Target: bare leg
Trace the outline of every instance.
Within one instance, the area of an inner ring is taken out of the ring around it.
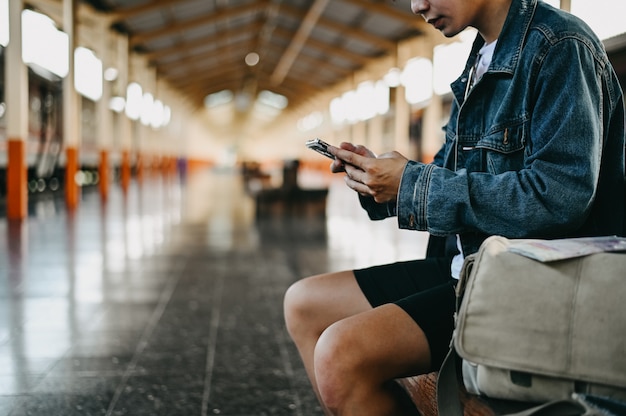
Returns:
[[[430,369],[430,348],[423,332],[411,317],[395,304],[388,304],[342,320],[330,326],[321,336],[316,346],[314,358],[316,378],[320,396],[326,407],[333,415],[378,416],[415,414],[402,407],[393,379],[404,376],[425,373]]]
[[[424,334],[416,323],[400,308],[392,304],[373,309],[361,291],[351,270],[314,276],[295,282],[285,294],[284,311],[287,328],[298,349],[313,387],[326,413],[330,415],[398,415],[410,414],[400,407],[398,396],[398,388],[393,379],[406,375],[424,373],[430,368],[430,350]]]
[[[284,314],[288,332],[296,345],[313,388],[323,406],[315,376],[314,363],[314,351],[320,335],[331,325],[343,319],[373,309],[360,289],[352,271],[344,271],[313,276],[295,282],[286,292],[284,302]]]

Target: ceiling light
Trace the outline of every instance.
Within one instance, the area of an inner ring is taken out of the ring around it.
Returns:
[[[105,69],[104,74],[104,79],[107,81],[114,81],[117,79],[119,72],[116,68],[110,67]]]
[[[133,82],[127,86],[127,96],[126,101],[125,112],[128,118],[132,120],[138,120],[141,115],[141,111],[143,100],[143,91],[141,86],[137,83]]]
[[[94,52],[89,49],[82,47],[77,47],[74,52],[75,64],[75,73],[74,84],[76,91],[85,97],[93,101],[98,101],[101,97],[103,92],[102,61],[96,56]]]
[[[254,66],[258,64],[260,59],[259,54],[255,52],[251,52],[247,54],[245,58],[245,63],[249,66]]]
[[[399,68],[393,67],[395,68],[391,68],[383,78],[386,84],[391,88],[395,88],[399,86],[400,84],[401,71]]]
[[[263,104],[274,108],[278,110],[282,110],[286,108],[288,104],[288,100],[285,96],[266,90],[262,90],[258,96],[258,100]]]
[[[0,46],[5,47],[8,45],[10,37],[9,28],[9,5],[8,0],[0,0]]]
[[[233,100],[234,96],[233,92],[229,90],[223,90],[218,92],[207,95],[204,100],[204,104],[206,108],[211,108],[219,106],[225,104],[229,103]]]
[[[22,11],[22,60],[27,64],[35,64],[60,77],[63,78],[68,74],[69,68],[69,39],[66,33],[57,29],[53,20],[42,14],[27,9]]]
[[[125,105],[126,101],[124,97],[116,96],[110,98],[109,104],[109,108],[117,113],[121,113],[125,109]]]

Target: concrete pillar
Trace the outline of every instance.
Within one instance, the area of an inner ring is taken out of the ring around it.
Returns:
[[[63,0],[63,29],[68,36],[69,48],[69,68],[68,73],[63,82],[63,127],[64,141],[66,156],[66,167],[65,190],[66,202],[69,209],[73,209],[78,206],[80,197],[80,189],[75,179],[76,174],[79,168],[79,149],[81,140],[80,117],[80,113],[81,109],[79,97],[74,87],[75,72],[74,63],[74,53],[76,46],[76,0]]]
[[[113,134],[112,130],[113,120],[112,114],[109,108],[109,102],[111,98],[111,84],[104,81],[102,97],[96,104],[96,112],[98,115],[98,144],[100,156],[98,171],[99,171],[99,189],[102,200],[106,201],[108,197],[110,182],[110,152]],[[97,49],[97,53],[102,60],[104,69],[108,67],[111,61],[111,51],[109,46],[111,38],[108,27],[108,21],[102,18],[99,29],[99,42]]]
[[[9,2],[10,41],[6,48],[5,65],[5,97],[7,105],[6,116],[7,121],[8,155],[7,178],[7,219],[24,219],[27,215],[27,206],[28,200],[27,181],[26,144],[28,132],[28,73],[26,65],[22,62],[22,24],[21,15],[23,8],[23,0],[13,0]]]
[[[401,85],[395,89],[395,103],[394,136],[395,150],[404,155],[409,156],[409,142],[408,138],[409,136],[410,114],[410,106],[406,100],[405,95],[405,88]]]
[[[155,153],[156,142],[154,133],[149,120],[145,125],[143,119],[138,122],[138,129],[137,146],[138,150],[137,159],[137,181],[142,182],[150,169],[151,161]],[[146,63],[142,61],[137,64],[138,78],[144,90],[144,95],[150,93],[155,101],[157,98],[156,77],[156,70],[147,67]]]
[[[442,126],[442,120],[444,116],[443,111],[443,101],[441,96],[433,93],[429,105],[425,107],[422,120],[422,143],[421,154],[424,161],[430,163],[443,144],[443,135],[441,130]],[[428,37],[428,47],[424,47],[425,57],[434,62],[434,49],[436,42],[432,37]]]
[[[367,128],[366,121],[356,121],[352,126],[351,132],[352,136],[352,142],[356,144],[362,144],[369,147],[369,143],[367,141]]]
[[[121,173],[121,185],[124,192],[128,190],[131,180],[131,149],[132,127],[132,122],[123,112],[120,116],[120,125],[121,163],[120,167]],[[117,61],[119,66],[118,85],[120,86],[121,92],[125,95],[129,80],[129,44],[127,36],[118,36],[118,54]]]
[[[393,126],[393,148],[407,157],[411,158],[410,151],[409,135],[410,117],[410,106],[405,97],[405,86],[399,85],[390,92],[395,95],[390,97],[393,108],[394,121]],[[398,68],[403,68],[408,59],[415,55],[409,46],[398,45],[396,49],[393,61],[393,65]]]
[[[389,151],[395,149],[387,149],[383,148],[384,122],[384,116],[378,115],[368,121],[368,142],[371,150],[378,154],[385,153]]]
[[[427,163],[433,160],[434,157],[443,144],[442,122],[443,116],[443,102],[442,97],[434,93],[428,106],[424,108],[422,123],[422,145],[421,152],[423,161]]]

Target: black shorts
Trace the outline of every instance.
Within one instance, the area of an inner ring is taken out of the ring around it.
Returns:
[[[455,287],[457,280],[451,277],[450,268],[452,258],[429,258],[422,260],[407,261],[355,270],[354,271],[359,286],[370,303],[374,307],[389,303],[395,303],[408,313],[424,332],[427,338],[431,353],[431,367],[433,371],[438,370],[447,354],[454,327],[454,317],[456,301],[455,294]]]

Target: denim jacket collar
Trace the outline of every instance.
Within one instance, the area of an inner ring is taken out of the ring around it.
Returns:
[[[513,0],[504,25],[488,72],[497,72],[513,74],[518,64],[519,57],[534,15],[538,0]],[[464,99],[466,84],[469,80],[470,69],[474,64],[480,49],[484,44],[484,40],[480,34],[477,34],[464,70],[460,78],[453,82],[452,86],[452,90],[459,103],[463,103]],[[523,27],[523,31],[518,29]],[[504,52],[498,53],[499,50]]]

